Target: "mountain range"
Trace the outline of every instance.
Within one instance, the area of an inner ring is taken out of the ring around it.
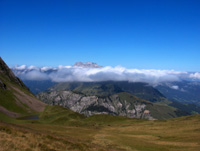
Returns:
[[[55,73],[71,73],[71,70],[79,69],[77,71],[87,68],[87,72],[96,68],[104,68],[96,64],[88,62],[84,63],[80,62],[76,62],[73,67],[67,66],[60,66],[58,69],[54,68],[49,68],[45,67],[41,68],[37,68],[33,66],[27,68],[23,67],[19,68],[12,68],[13,72],[17,75],[21,76],[23,81],[38,98],[44,102],[48,104],[57,104],[88,116],[95,114],[104,114],[121,115],[129,117],[145,118],[154,119],[162,119],[175,117],[193,114],[200,113],[199,98],[200,91],[199,87],[200,83],[198,80],[185,80],[160,82],[154,86],[150,83],[142,82],[120,81],[101,81],[83,82],[79,81],[65,82],[57,82],[50,79],[29,79],[22,76],[22,74],[30,77],[33,75],[38,76],[38,72],[39,73],[45,74],[41,76],[50,75],[58,76]],[[137,98],[139,99],[133,99],[132,102],[128,99],[128,101],[120,96],[125,96],[125,98]],[[120,100],[121,106],[116,104]],[[139,109],[137,108],[139,102]],[[146,104],[143,102],[148,102]],[[151,106],[150,111],[149,106]]]
[[[169,99],[175,101],[188,104],[192,104],[200,106],[200,82],[198,81],[193,81],[181,80],[183,81],[168,82],[164,82],[159,85],[158,84],[155,88],[157,89],[164,95]]]
[[[64,107],[69,108],[76,112],[77,112],[90,116],[94,114],[104,114],[121,115],[129,117],[145,118],[152,119],[162,119],[175,117],[193,114],[200,113],[199,100],[200,89],[199,87],[200,83],[197,81],[184,81],[184,80],[176,82],[163,82],[155,86],[149,84],[144,82],[113,81],[91,82],[54,82],[50,80],[29,80],[27,79],[23,80],[28,87],[28,88],[24,85],[22,81],[14,75],[17,71],[25,72],[34,71],[36,67],[32,67],[25,70],[23,69],[13,69],[14,73],[7,66],[1,58],[1,67],[2,73],[6,73],[7,78],[18,83],[18,85],[24,88],[34,97],[29,90],[30,89],[34,93],[38,93],[37,98],[48,104],[55,104],[60,105]],[[78,62],[74,64],[74,67],[87,68],[100,68],[102,67],[94,63],[86,62],[87,63]],[[2,74],[1,77],[0,84],[2,88],[6,90],[9,84],[5,84],[5,78]],[[40,68],[45,72],[51,73],[57,70],[55,69]]]
[[[132,104],[122,103],[122,108],[126,109],[127,107],[133,109],[137,103],[140,103],[141,106],[145,106],[142,111],[148,110],[149,106],[152,108],[148,111],[153,115],[153,118],[158,119],[170,118],[180,116],[192,114],[200,112],[200,108],[198,106],[191,104],[184,104],[176,101],[172,101],[167,98],[160,92],[157,89],[146,83],[138,82],[136,83],[124,81],[119,82],[113,81],[107,81],[105,82],[69,82],[59,83],[53,86],[46,92],[39,93],[37,96],[40,99],[44,101],[48,104],[58,104],[71,109],[80,113],[85,113],[85,115],[100,113],[104,113],[116,115],[121,115],[118,111],[123,109],[116,106],[116,102],[123,101],[127,102],[131,102],[130,98],[138,98],[138,102],[136,102],[132,99]],[[126,116],[131,117],[135,117],[137,113],[135,108],[132,115],[128,114],[127,109],[122,111],[127,113]],[[69,98],[72,94],[79,97],[74,97],[75,105],[72,102],[70,105],[66,102],[71,102],[69,101],[73,98]],[[78,104],[82,104],[82,108],[79,106],[78,110],[75,106]],[[102,110],[101,111],[97,110],[99,106]],[[126,96],[121,98],[121,95]],[[87,104],[82,102],[86,101]],[[112,97],[116,95],[118,97]],[[101,101],[103,99],[106,101]],[[146,104],[144,103],[146,100]]]
[[[43,99],[44,103],[37,99],[19,78],[16,77],[0,57],[0,142],[1,150],[7,150],[11,151],[18,150],[33,150],[64,151],[68,150],[77,151],[122,151],[139,150],[137,151],[151,150],[198,151],[200,146],[199,143],[199,138],[200,115],[183,116],[184,112],[178,108],[170,106],[170,101],[157,89],[146,83],[136,83],[124,81],[118,82],[113,81],[101,82],[84,82],[56,83],[49,88],[47,92],[41,92],[37,95]],[[176,117],[181,115],[182,117],[165,120],[168,118]],[[154,120],[156,119],[164,119],[162,120]]]

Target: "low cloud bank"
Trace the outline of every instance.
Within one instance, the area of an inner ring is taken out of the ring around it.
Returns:
[[[200,73],[196,73],[192,74],[190,73],[171,70],[139,69],[128,69],[120,66],[112,67],[108,66],[100,68],[86,68],[70,66],[58,66],[57,68],[47,67],[43,67],[41,68],[33,66],[31,66],[27,67],[23,65],[21,66],[13,67],[11,68],[16,75],[17,76],[24,80],[50,80],[56,82],[64,82],[81,81],[85,82],[104,81],[112,80],[113,81],[120,81],[141,82],[146,82],[152,84],[157,84],[161,82],[179,81],[182,77],[189,78],[199,78],[200,80]]]
[[[196,72],[197,73],[193,73],[189,75],[189,77],[195,79],[199,79],[200,81],[200,73]]]

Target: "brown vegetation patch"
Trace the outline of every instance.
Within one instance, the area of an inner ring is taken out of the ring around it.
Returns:
[[[54,132],[49,132],[53,130],[51,130],[45,129],[47,130],[37,130],[36,131],[35,126],[37,127],[37,123],[36,125],[32,124],[27,124],[26,127],[22,124],[11,124],[0,122],[0,151],[6,151],[4,150],[13,151],[17,150],[24,151],[32,150],[45,151],[124,151],[120,149],[114,149],[111,147],[106,147],[92,143],[91,141],[85,141],[84,139],[80,138],[74,138],[72,134],[68,135],[62,135],[68,130],[66,126],[65,129],[62,133],[58,135],[56,131]],[[43,127],[45,125],[38,125]],[[55,126],[49,126],[53,128]],[[74,128],[78,130],[75,126]],[[83,138],[87,136],[82,136]]]

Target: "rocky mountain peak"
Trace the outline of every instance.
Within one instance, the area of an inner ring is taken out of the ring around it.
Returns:
[[[21,80],[17,77],[15,75],[12,71],[3,60],[0,56],[0,75],[5,75],[10,81],[14,82],[20,86],[22,87],[26,87]]]
[[[88,68],[100,68],[103,67],[98,65],[98,64],[91,62],[84,62],[86,63],[82,62],[76,62],[73,66],[73,67],[77,67]]]

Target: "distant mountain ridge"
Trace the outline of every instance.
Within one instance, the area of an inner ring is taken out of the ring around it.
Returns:
[[[156,89],[147,83],[141,82],[137,82],[119,81],[105,81],[101,82],[61,82],[56,84],[49,89],[50,90],[67,90],[85,94],[86,95],[108,96],[109,96],[116,93],[123,92],[127,92],[131,94],[146,100],[153,102],[159,102],[164,99],[165,99],[165,96],[162,94]]]
[[[200,82],[196,81],[190,81],[182,80],[184,81],[168,82],[164,82],[160,84],[155,87],[157,89],[169,99],[172,100],[179,102],[191,104],[194,104],[200,106]]]
[[[57,91],[43,92],[37,95],[38,98],[44,102],[51,105],[59,105],[72,110],[79,113],[89,116],[97,114],[109,114],[121,116],[125,116],[131,118],[151,119],[166,119],[180,116],[181,115],[189,115],[175,108],[167,106],[166,104],[153,103],[142,99],[128,93],[124,92],[114,94],[110,96],[103,97],[95,96],[87,96],[82,94],[76,93],[70,91],[60,90],[62,91]]]
[[[130,117],[140,118],[155,119],[163,119],[181,116],[185,115],[189,115],[189,113],[182,111],[176,107],[170,106],[171,102],[157,90],[151,86],[146,83],[134,83],[126,81],[117,82],[115,81],[108,81],[104,82],[69,82],[59,83],[50,88],[47,92],[38,93],[37,97],[41,100],[48,104],[57,104],[88,116],[95,114],[109,114],[125,116]]]
[[[99,69],[95,69],[102,67],[95,63],[87,62],[85,63],[79,62],[72,66],[60,66],[57,68],[47,67],[37,68],[39,67],[29,66],[30,67],[22,66],[14,68],[13,67],[13,71],[18,75],[22,75],[23,81],[30,89],[35,95],[43,91],[47,91],[49,89],[50,92],[65,91],[70,91],[74,93],[89,96],[95,96],[99,98],[104,98],[109,97],[113,95],[125,92],[140,98],[151,102],[152,103],[165,105],[170,108],[171,107],[177,109],[177,116],[200,113],[200,107],[195,105],[200,97],[198,96],[199,88],[199,82],[196,80],[196,84],[190,80],[186,86],[191,89],[182,89],[182,85],[184,85],[184,81],[180,81],[178,86],[175,82],[168,82],[167,86],[163,83],[159,83],[157,86],[153,86],[147,83],[141,82],[118,81],[81,82],[53,82],[53,79],[58,78],[58,81],[66,80],[73,81],[80,81],[85,79],[77,73],[85,72],[85,74],[92,73],[96,71],[102,70],[103,73],[105,68]],[[1,81],[0,85],[3,89],[5,87]],[[31,79],[32,75],[35,75],[36,79]],[[102,77],[102,73],[96,76]],[[113,70],[115,68],[108,68]],[[167,72],[173,72],[172,70]],[[53,104],[50,101],[49,104]],[[178,72],[174,74],[179,74]],[[58,103],[61,104],[62,101]],[[88,77],[92,77],[92,75]],[[171,117],[175,117],[174,115]],[[39,79],[36,78],[39,77]]]
[[[86,63],[82,62],[76,62],[73,66],[73,67],[77,67],[90,68],[101,68],[103,67],[98,65],[98,64],[91,62],[84,62]]]

